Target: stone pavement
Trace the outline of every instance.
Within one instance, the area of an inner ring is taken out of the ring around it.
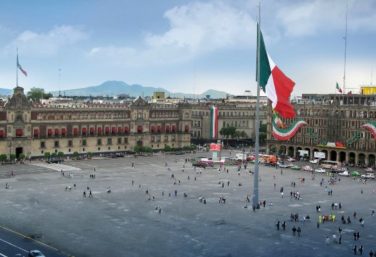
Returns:
[[[266,207],[253,212],[246,200],[247,195],[251,198],[253,175],[243,168],[239,175],[235,166],[228,167],[229,173],[215,169],[195,169],[183,160],[189,155],[161,155],[152,157],[125,158],[66,162],[65,164],[78,169],[70,171],[72,178],[39,166],[13,166],[17,173],[15,177],[4,177],[1,181],[0,223],[29,235],[38,234],[43,241],[76,256],[253,256],[351,256],[354,244],[364,246],[364,254],[375,248],[376,217],[371,215],[371,210],[376,209],[376,188],[374,180],[364,184],[350,178],[345,178],[333,185],[328,185],[326,176],[317,174],[312,181],[310,173],[285,169],[282,176],[275,168],[260,166],[260,200],[266,200]],[[317,228],[318,214],[315,205],[321,205],[321,214],[336,214],[336,221],[323,223]],[[331,239],[333,235],[339,236],[338,227],[342,227],[342,245]],[[300,237],[292,235],[292,226],[300,226],[302,230]],[[340,219],[342,215],[351,217],[352,224],[342,225]],[[286,221],[286,231],[276,229],[276,221]],[[290,222],[290,213],[299,213],[299,222]],[[301,200],[290,198],[290,191],[299,192]],[[341,203],[342,209],[331,210],[332,202]],[[353,241],[353,231],[360,232],[360,241]],[[310,215],[311,221],[302,222],[302,216]],[[364,227],[357,221],[361,216],[365,221]],[[221,197],[226,199],[225,204],[218,203]],[[280,187],[284,187],[284,198],[280,193]],[[10,189],[4,189],[5,182],[10,185]],[[295,188],[290,185],[293,180],[297,183]],[[328,196],[328,190],[333,190],[333,196]],[[357,211],[357,219],[353,218],[353,211]],[[320,179],[324,178],[324,185],[320,186]],[[9,171],[0,169],[0,174]],[[201,157],[207,153],[197,153]],[[90,174],[95,174],[95,179],[91,178]],[[85,190],[88,197],[82,196]],[[91,189],[93,197],[88,196]],[[31,170],[28,175],[24,170]],[[299,182],[304,177],[305,183]]]

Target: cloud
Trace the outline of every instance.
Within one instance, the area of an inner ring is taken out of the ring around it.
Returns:
[[[346,1],[340,0],[334,0],[330,1],[324,0],[314,0],[312,1],[301,1],[299,2],[293,1],[278,8],[276,20],[280,25],[287,36],[294,36],[301,37],[315,35],[319,33],[336,30],[345,30]],[[376,15],[375,11],[376,7],[376,2],[372,0],[350,0],[348,7],[348,24],[350,30],[359,31],[376,31]]]
[[[146,40],[147,44],[153,47],[157,47],[166,46],[170,47],[183,48],[191,52],[210,51],[221,48],[230,47],[234,47],[254,45],[255,23],[248,13],[244,11],[225,4],[223,2],[201,3],[196,2],[182,6],[175,7],[165,12],[164,17],[169,20],[170,29],[161,35],[155,34],[147,35]]]
[[[161,34],[149,33],[146,34],[140,47],[120,46],[102,46],[92,48],[89,52],[90,57],[104,58],[113,61],[110,59],[117,57],[127,63],[132,62],[134,66],[154,64],[184,62],[201,55],[215,51],[219,49],[232,48],[244,48],[254,47],[255,41],[255,22],[247,12],[239,8],[233,7],[223,2],[215,1],[206,3],[196,2],[174,7],[168,10],[164,14],[164,18],[168,19],[169,29]]]
[[[5,53],[14,53],[15,48],[19,48],[23,52],[26,54],[32,54],[40,56],[51,56],[56,54],[62,48],[68,46],[73,45],[79,42],[88,38],[88,34],[80,28],[64,25],[62,26],[58,26],[45,33],[38,33],[33,31],[27,30],[21,33],[9,44],[5,48]]]

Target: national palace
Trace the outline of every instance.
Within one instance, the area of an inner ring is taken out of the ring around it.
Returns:
[[[271,107],[269,109],[268,122],[267,145],[269,152],[283,154],[294,157],[299,157],[302,150],[312,160],[315,156],[315,152],[321,152],[325,154],[325,159],[363,166],[375,166],[376,144],[375,139],[370,132],[365,129],[363,125],[376,120],[376,95],[349,94],[303,94],[300,99],[294,101],[297,117],[303,119],[307,124],[299,129],[299,131],[289,141],[278,141],[273,138],[271,133],[272,127],[271,123],[272,115]],[[292,121],[285,120],[286,124],[291,124]]]
[[[162,149],[168,146],[172,148],[183,148],[191,145],[191,139],[205,139],[215,141],[222,137],[218,132],[224,126],[233,126],[242,131],[250,138],[255,136],[254,126],[255,108],[254,100],[227,102],[223,100],[191,103],[187,101],[167,102],[168,101],[148,102],[140,97],[128,102],[99,103],[91,101],[52,102],[48,103],[32,102],[26,98],[23,87],[15,87],[12,97],[0,102],[0,154],[14,155],[18,158],[21,154],[27,158],[41,157],[46,153],[56,153],[61,152],[68,156],[76,152],[80,154],[94,153],[94,154],[132,151],[136,145],[150,147],[154,150]],[[210,137],[210,109],[213,105],[217,106],[217,133],[214,137]],[[266,124],[266,104],[262,109],[262,118]]]

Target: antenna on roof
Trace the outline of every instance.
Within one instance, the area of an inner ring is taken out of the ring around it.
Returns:
[[[343,92],[345,95],[346,91],[346,68],[347,50],[347,40],[348,22],[348,0],[346,0],[346,7],[345,24],[345,34],[344,39],[345,43],[344,54],[344,67],[343,84]]]

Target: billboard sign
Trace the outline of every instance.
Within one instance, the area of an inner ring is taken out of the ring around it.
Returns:
[[[326,152],[314,152],[314,158],[321,159],[325,159],[326,158],[325,153]]]
[[[309,154],[308,150],[299,150],[299,155],[302,157],[310,155]]]
[[[219,144],[211,143],[210,146],[210,151],[215,151],[216,152],[221,151],[221,144]]]

